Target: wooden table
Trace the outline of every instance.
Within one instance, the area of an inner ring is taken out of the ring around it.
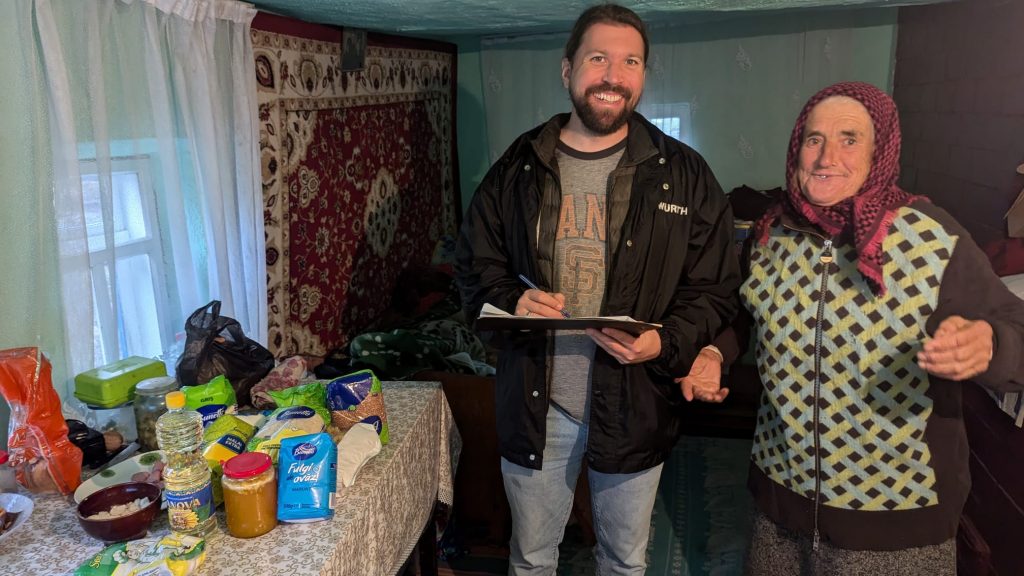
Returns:
[[[282,524],[266,535],[245,541],[226,534],[223,509],[219,510],[217,531],[207,541],[208,558],[198,574],[202,576],[256,576],[274,574],[335,576],[393,575],[410,555],[431,518],[436,502],[452,504],[454,474],[462,441],[454,425],[448,403],[437,382],[383,382],[383,389],[391,442],[363,468],[352,487],[340,489],[334,517],[328,521],[305,524]],[[86,534],[76,520],[72,500],[56,496],[35,496],[35,509],[27,523],[0,543],[0,574],[70,574],[103,546]],[[166,515],[161,514],[151,529],[151,536],[168,533]]]

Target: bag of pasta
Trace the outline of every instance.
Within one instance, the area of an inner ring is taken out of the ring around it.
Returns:
[[[269,417],[267,421],[249,441],[247,445],[249,451],[267,453],[276,467],[278,463],[280,446],[282,439],[318,433],[324,431],[325,423],[315,410],[306,406],[290,406],[275,410]]]
[[[235,414],[238,408],[236,393],[225,376],[219,375],[202,385],[192,386],[183,386],[181,390],[186,398],[186,407],[196,411],[201,415],[204,430],[222,416],[226,414]]]
[[[372,425],[378,433],[382,444],[387,444],[389,440],[388,425],[380,380],[368,369],[333,379],[327,386],[327,402],[331,417],[331,425],[343,432],[358,423],[366,423]]]

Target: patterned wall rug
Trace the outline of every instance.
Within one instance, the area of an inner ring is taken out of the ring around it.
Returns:
[[[439,238],[455,233],[459,202],[454,174],[454,45],[369,34],[361,71],[342,71],[342,31],[262,13],[254,20],[252,34],[259,98],[260,144],[267,248],[269,348],[278,357],[300,354],[320,356],[347,345],[351,338],[369,328],[387,307],[400,272],[406,267],[429,263]]]

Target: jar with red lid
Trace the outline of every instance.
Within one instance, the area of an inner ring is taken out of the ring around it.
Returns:
[[[15,471],[11,466],[9,462],[9,455],[6,451],[0,450],[0,493],[9,492],[18,492],[18,485]]]
[[[257,452],[247,452],[235,456],[223,463],[223,473],[222,484],[227,527],[231,535],[240,538],[250,538],[260,536],[272,530],[277,525],[277,485],[275,471],[269,455]]]

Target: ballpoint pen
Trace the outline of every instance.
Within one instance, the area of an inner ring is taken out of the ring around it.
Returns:
[[[522,282],[530,288],[538,290],[542,290],[540,288],[522,274],[519,274],[518,277]],[[560,312],[564,318],[570,318],[570,314],[563,308]]]

